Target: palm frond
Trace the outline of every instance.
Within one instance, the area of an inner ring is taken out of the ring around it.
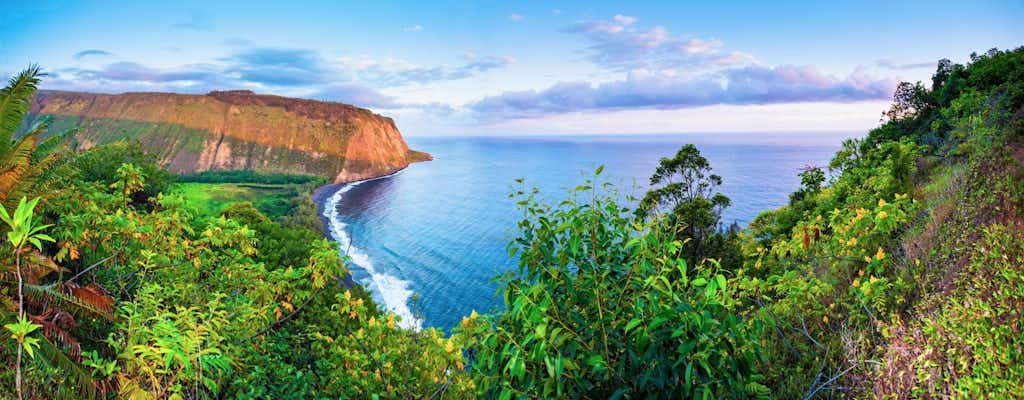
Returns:
[[[29,315],[29,319],[36,324],[42,326],[43,335],[48,339],[60,344],[63,350],[75,361],[81,361],[81,346],[77,339],[71,332],[77,325],[77,323],[72,315],[64,310],[56,311],[52,308],[49,308],[40,315]]]
[[[92,284],[85,287],[78,287],[72,284],[51,284],[49,285],[24,285],[25,294],[32,300],[40,303],[47,302],[54,303],[61,308],[79,316],[97,316],[113,320],[113,299]]]
[[[79,129],[78,127],[74,127],[57,134],[51,135],[42,140],[37,146],[34,155],[34,160],[38,162],[46,157],[60,153],[68,146],[69,140]],[[40,137],[44,136],[42,133]]]
[[[73,387],[76,393],[64,393],[65,398],[75,398],[90,399],[97,398],[96,387],[89,371],[82,366],[71,359],[55,344],[51,342],[48,338],[44,337],[39,343],[38,351],[40,356],[34,358],[49,367],[65,372],[63,377],[68,385],[59,385],[62,387]]]
[[[10,148],[12,139],[21,125],[31,106],[32,101],[41,77],[45,75],[38,65],[33,64],[10,80],[7,87],[0,89],[0,155],[5,154]]]
[[[19,184],[25,181],[24,177],[29,170],[33,165],[32,161],[37,142],[37,132],[33,131],[26,135],[21,137],[16,143],[6,143],[14,146],[5,154],[0,159],[0,202],[6,202],[7,199],[12,198],[10,195]],[[0,137],[0,141],[4,140]]]

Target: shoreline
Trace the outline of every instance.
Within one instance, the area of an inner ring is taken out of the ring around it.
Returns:
[[[371,257],[360,248],[353,245],[353,238],[346,229],[348,225],[336,217],[336,209],[344,193],[358,185],[372,181],[394,177],[403,171],[405,167],[389,174],[367,179],[345,183],[339,183],[322,186],[314,190],[311,199],[315,203],[321,222],[325,237],[336,244],[338,253],[349,258],[348,267],[349,273],[343,280],[348,287],[357,284],[370,293],[374,300],[387,311],[399,317],[399,326],[416,330],[422,329],[424,321],[413,314],[409,302],[414,293],[409,287],[413,283],[385,272],[379,272],[373,263]],[[357,282],[354,272],[357,266],[366,275],[369,281]]]

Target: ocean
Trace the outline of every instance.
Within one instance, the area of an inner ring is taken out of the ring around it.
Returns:
[[[402,326],[418,328],[429,326],[448,329],[473,310],[484,313],[502,305],[497,284],[491,278],[515,267],[516,261],[508,258],[507,243],[516,236],[515,224],[522,215],[508,195],[519,187],[514,180],[522,178],[527,188],[538,187],[542,197],[554,203],[566,197],[568,190],[584,182],[600,164],[605,166],[601,178],[616,185],[621,192],[641,197],[660,158],[672,156],[684,143],[695,143],[724,183],[719,190],[733,201],[723,213],[723,223],[745,225],[763,211],[787,204],[789,194],[800,186],[798,174],[806,165],[826,166],[843,139],[856,135],[837,133],[795,134],[711,134],[511,137],[463,137],[407,138],[411,148],[432,153],[434,161],[414,164],[394,175],[353,184],[333,185],[319,189],[315,197],[323,214],[328,235],[339,244],[339,252],[349,255],[353,278],[369,289],[378,303],[400,316]]]

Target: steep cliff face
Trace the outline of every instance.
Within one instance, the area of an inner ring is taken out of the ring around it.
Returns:
[[[196,95],[161,93],[130,93],[115,95],[71,92],[41,91],[37,95],[31,111],[34,119],[47,114],[54,119],[52,132],[71,127],[80,128],[75,135],[78,148],[83,149],[123,139],[137,140],[156,154],[163,165],[174,172],[185,173],[222,169],[250,169],[260,171],[310,174],[328,177],[339,183],[387,175],[405,167],[412,162],[430,160],[430,155],[409,149],[392,119],[350,105],[256,94],[249,91],[227,91]]]

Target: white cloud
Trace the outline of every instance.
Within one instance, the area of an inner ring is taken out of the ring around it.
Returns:
[[[422,32],[424,28],[420,25],[414,25],[404,28],[405,33],[406,32]]]
[[[739,52],[722,52],[723,42],[714,38],[708,39],[673,35],[663,26],[657,25],[645,28],[637,25],[638,18],[618,14],[610,20],[579,20],[564,32],[580,35],[588,41],[589,45],[581,51],[587,59],[602,67],[616,71],[623,72],[642,68],[655,70],[678,69],[692,70],[716,66],[735,66],[755,63],[756,59],[750,54]]]
[[[717,52],[722,45],[722,42],[717,39],[711,38],[713,39],[704,40],[696,38],[683,41],[679,46],[679,50],[687,54],[712,54]]]
[[[721,104],[748,105],[808,102],[856,102],[885,100],[891,97],[896,84],[896,80],[885,78],[879,79],[856,72],[846,77],[831,76],[809,67],[785,66],[772,67],[749,66],[741,68],[729,68],[702,75],[690,76],[661,71],[637,70],[629,73],[625,79],[595,84],[588,82],[560,82],[544,90],[511,91],[495,96],[490,96],[468,105],[483,120],[493,120],[542,117],[547,115],[580,112],[604,112],[633,109],[680,109],[701,107]]]
[[[523,15],[515,13],[513,13],[508,16],[508,20],[515,22],[519,22],[525,19]]]
[[[637,20],[637,18],[631,16],[627,16],[620,14],[618,14],[613,17],[613,20],[623,25],[629,25],[635,23]]]

